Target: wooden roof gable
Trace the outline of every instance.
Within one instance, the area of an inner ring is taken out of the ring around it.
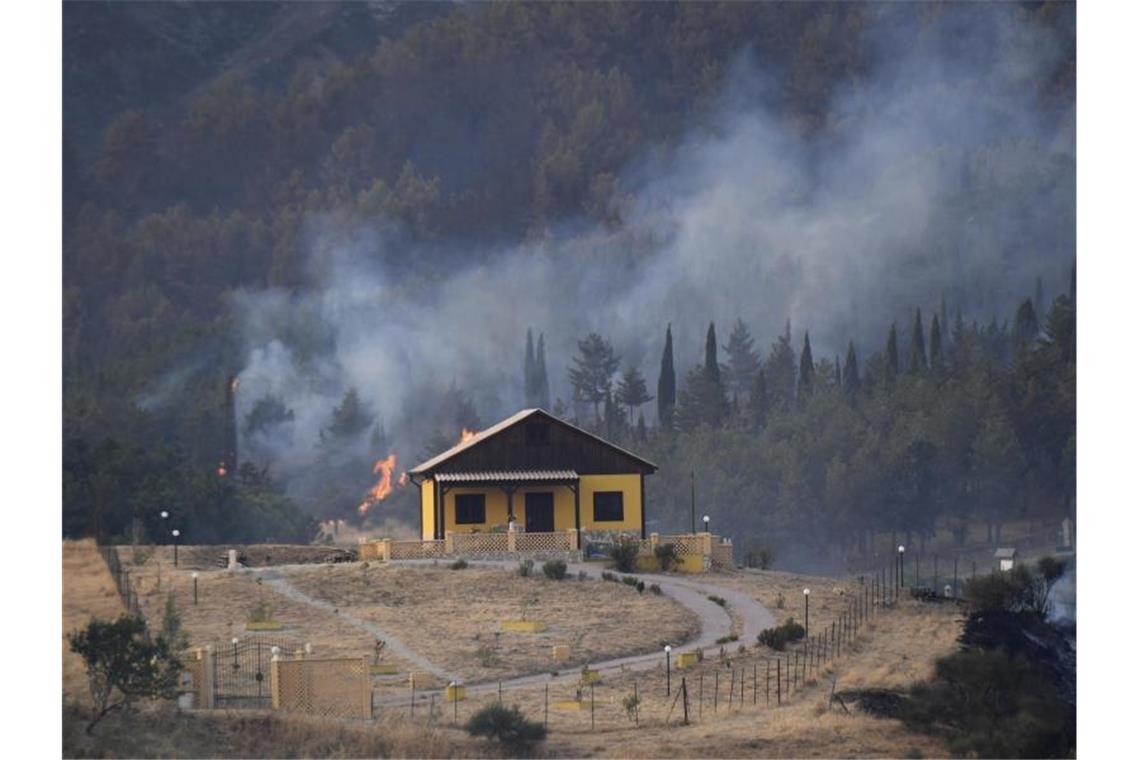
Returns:
[[[410,469],[412,475],[428,476],[436,472],[455,472],[501,470],[541,470],[572,469],[581,474],[621,474],[636,473],[651,474],[657,470],[656,465],[614,444],[558,418],[541,409],[525,409],[478,433],[471,438]],[[544,442],[539,443],[530,438],[527,427],[535,423],[547,424]]]

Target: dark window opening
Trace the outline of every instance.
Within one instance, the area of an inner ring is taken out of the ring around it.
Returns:
[[[456,524],[480,524],[485,523],[485,496],[481,494],[456,494],[455,501]]]
[[[526,444],[529,446],[540,446],[549,444],[550,434],[550,425],[543,423],[530,423],[526,425]]]
[[[611,491],[607,492],[594,492],[594,518],[595,522],[618,521],[624,520],[623,503],[623,491]]]

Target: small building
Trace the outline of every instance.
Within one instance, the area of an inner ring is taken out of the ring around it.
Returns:
[[[1005,572],[1013,569],[1015,565],[1016,555],[1016,549],[1012,547],[1001,547],[996,550],[994,555],[997,565],[998,570]]]
[[[410,478],[421,490],[421,539],[440,540],[448,533],[471,533],[504,530],[513,522],[518,530],[533,533],[576,530],[628,532],[646,537],[645,476],[655,473],[658,467],[644,459],[540,409],[525,409],[478,433],[408,471]]]

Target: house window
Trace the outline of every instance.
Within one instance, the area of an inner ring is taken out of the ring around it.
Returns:
[[[526,444],[529,446],[541,446],[549,444],[550,432],[550,425],[543,423],[530,423],[526,425]]]
[[[456,494],[455,499],[456,524],[485,524],[485,494]]]
[[[623,505],[623,493],[619,491],[594,492],[594,522],[620,521],[624,520]]]

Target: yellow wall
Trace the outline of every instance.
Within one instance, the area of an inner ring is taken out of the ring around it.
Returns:
[[[435,518],[434,509],[434,480],[428,479],[422,482],[421,486],[422,540],[430,540],[434,539]]]
[[[641,532],[641,495],[639,474],[628,475],[604,475],[582,476],[580,486],[580,506],[581,528],[587,530]],[[465,487],[446,490],[445,499],[445,513],[444,532],[489,532],[493,526],[507,524],[507,496],[499,487]],[[513,505],[520,527],[525,526],[525,502],[527,492],[549,492],[554,494],[555,531],[567,530],[574,527],[574,496],[572,491],[564,485],[522,487],[514,493]],[[623,520],[619,522],[593,522],[593,494],[597,491],[623,491]],[[485,496],[485,523],[455,525],[455,495],[482,492]],[[421,489],[421,508],[423,512],[423,539],[432,539],[434,532],[434,480],[424,480]]]
[[[636,532],[640,534],[642,524],[641,483],[640,476],[636,474],[623,475],[585,475],[581,477],[581,498],[580,505],[581,527],[584,530]],[[593,498],[596,491],[623,491],[623,520],[619,522],[594,522]]]

